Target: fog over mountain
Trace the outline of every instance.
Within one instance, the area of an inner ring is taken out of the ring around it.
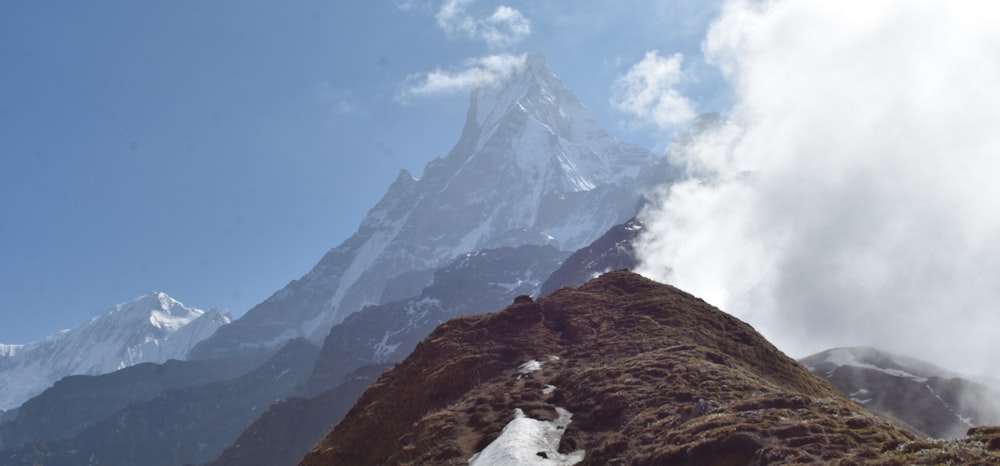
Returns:
[[[916,356],[964,373],[999,373],[1000,363],[987,356],[1000,350],[995,334],[1000,293],[995,277],[1000,276],[1000,220],[995,203],[1000,199],[1000,130],[1000,60],[1000,7],[970,8],[968,4],[890,1],[847,8],[829,2],[729,2],[706,36],[703,52],[726,73],[735,90],[735,105],[727,119],[671,146],[670,157],[694,178],[662,192],[659,200],[639,217],[647,226],[637,248],[642,258],[641,273],[686,289],[752,323],[787,353],[801,356],[833,346],[870,345]]]

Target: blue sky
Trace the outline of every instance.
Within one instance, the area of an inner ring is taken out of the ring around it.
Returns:
[[[676,65],[665,85],[683,94],[694,112],[727,110],[727,88],[718,70],[703,61],[700,46],[718,3],[698,1],[394,1],[40,2],[15,0],[0,4],[0,255],[0,343],[25,343],[80,323],[117,303],[157,289],[198,308],[227,307],[237,316],[307,271],[328,250],[348,237],[403,167],[418,176],[428,160],[444,156],[459,136],[467,103],[467,87],[444,88],[418,95],[408,91],[428,82],[429,71],[455,77],[482,58],[544,52],[553,71],[594,111],[599,123],[621,139],[661,150],[680,125],[639,115],[634,105],[653,111],[648,102],[621,96],[629,71],[658,51],[649,64]]]

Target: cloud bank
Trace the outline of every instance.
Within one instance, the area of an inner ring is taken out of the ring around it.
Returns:
[[[525,39],[531,32],[530,22],[520,11],[505,5],[500,5],[490,16],[476,17],[467,10],[474,0],[445,0],[435,16],[438,26],[450,36],[462,35],[469,39],[481,41],[491,48],[502,48],[514,45]]]
[[[613,87],[611,103],[614,107],[635,117],[640,121],[654,124],[661,129],[669,129],[689,122],[696,116],[693,103],[675,88],[683,77],[682,66],[683,56],[678,53],[668,58],[658,56],[659,52],[654,50],[646,53],[644,59],[630,68],[627,73],[617,79]]]
[[[397,100],[404,102],[413,97],[424,97],[468,91],[474,87],[495,82],[505,79],[523,68],[526,62],[526,54],[516,55],[502,54],[475,58],[466,60],[460,68],[448,71],[439,69],[426,73],[420,73],[411,75],[407,78],[402,90],[397,96]]]
[[[730,1],[709,31],[702,48],[708,60],[721,68],[734,86],[735,104],[727,121],[705,125],[670,148],[672,160],[693,177],[664,191],[642,215],[649,228],[638,243],[643,274],[677,285],[746,320],[792,356],[799,357],[833,346],[867,344],[927,359],[955,370],[1000,376],[1000,338],[1000,106],[1000,7],[951,2],[901,0],[869,2],[852,8],[841,2],[775,1]]]

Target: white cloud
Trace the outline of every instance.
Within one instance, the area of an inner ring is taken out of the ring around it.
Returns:
[[[693,103],[675,88],[684,77],[682,69],[683,56],[678,53],[668,58],[659,56],[659,52],[655,50],[646,53],[644,59],[631,67],[625,75],[619,77],[614,83],[611,102],[614,107],[635,117],[641,121],[651,123],[665,129],[674,127],[690,122],[695,116]]]
[[[530,22],[520,11],[505,5],[499,5],[491,15],[483,17],[477,17],[469,13],[468,9],[474,0],[445,0],[436,14],[437,23],[449,36],[462,35],[472,40],[484,41],[490,48],[503,48],[517,44],[527,37],[531,31]]]
[[[474,87],[492,83],[506,78],[520,70],[525,66],[527,56],[525,54],[517,55],[500,54],[466,60],[461,68],[447,71],[438,69],[430,72],[410,75],[407,79],[401,92],[397,95],[397,99],[404,102],[412,97],[422,97],[468,91]]]
[[[353,94],[350,90],[337,88],[332,87],[329,83],[324,82],[316,86],[316,93],[320,100],[331,103],[335,113],[344,114],[356,113],[360,110],[354,102]]]
[[[1000,372],[1000,363],[992,357],[1000,351],[995,329],[1000,327],[1000,181],[1000,93],[995,88],[1000,79],[1000,8],[974,8],[963,2],[875,1],[854,9],[841,2],[730,1],[710,30],[703,46],[706,56],[725,71],[734,85],[736,102],[727,125],[710,129],[671,150],[680,165],[710,181],[692,181],[674,186],[643,214],[649,226],[638,247],[643,257],[643,273],[682,287],[749,321],[786,352],[799,357],[831,346],[868,344],[933,360],[956,370]]]
[[[422,1],[418,0],[396,0],[395,4],[399,10],[404,11],[410,11],[416,9],[424,10],[428,10],[430,6],[427,2]]]

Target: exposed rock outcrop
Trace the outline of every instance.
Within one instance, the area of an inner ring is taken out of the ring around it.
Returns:
[[[540,292],[542,296],[548,295],[565,286],[578,286],[599,275],[612,270],[633,269],[638,265],[633,246],[633,242],[644,227],[638,219],[634,218],[626,222],[613,227],[592,243],[576,251],[566,259],[560,267],[549,276],[542,286]]]

